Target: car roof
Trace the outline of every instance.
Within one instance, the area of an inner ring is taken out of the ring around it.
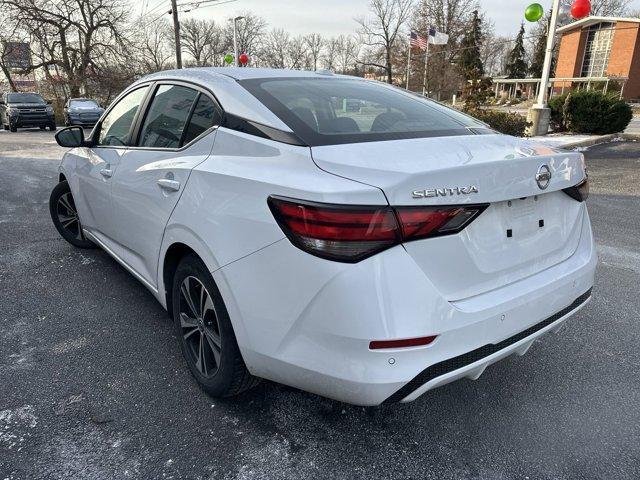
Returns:
[[[296,70],[256,68],[224,67],[196,67],[194,68],[177,69],[158,72],[142,77],[132,86],[151,81],[181,81],[193,83],[211,91],[225,111],[239,117],[287,132],[293,131],[287,125],[255,97],[237,82],[248,79],[273,78],[350,78],[354,80],[365,81],[361,78],[337,75],[324,71],[317,72]]]
[[[149,77],[168,75],[174,76],[175,75],[192,77],[197,76],[200,78],[224,76],[237,80],[292,77],[296,78],[305,77],[311,78],[328,77],[344,77],[362,80],[360,77],[349,77],[342,75],[338,75],[326,70],[311,71],[286,69],[233,67],[193,67],[195,68],[176,69],[159,72],[149,75]]]

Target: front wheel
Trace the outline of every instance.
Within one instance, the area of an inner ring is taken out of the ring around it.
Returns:
[[[55,227],[63,238],[69,243],[79,248],[96,248],[96,245],[85,237],[82,228],[73,197],[67,181],[64,181],[57,184],[52,191],[49,202],[50,214]]]
[[[243,361],[227,311],[219,291],[204,263],[196,256],[188,255],[180,263],[173,278],[172,293],[173,318],[176,332],[183,355],[191,372],[203,390],[213,396],[224,397],[236,395],[258,384],[260,380],[249,373]]]

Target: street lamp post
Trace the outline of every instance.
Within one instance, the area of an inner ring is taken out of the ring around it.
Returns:
[[[553,55],[554,43],[560,5],[560,0],[554,0],[547,38],[546,50],[538,96],[537,103],[530,108],[528,114],[528,121],[532,124],[528,132],[530,136],[543,135],[548,133],[551,113],[550,109],[547,104],[547,98],[550,73]]]
[[[233,19],[233,32],[234,54],[234,63],[235,67],[239,67],[239,63],[238,56],[239,56],[237,40],[237,21],[246,18],[242,16],[238,16],[234,18]]]

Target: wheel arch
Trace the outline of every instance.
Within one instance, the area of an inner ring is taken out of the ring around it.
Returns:
[[[181,225],[174,224],[168,226],[165,232],[159,258],[157,282],[158,286],[157,298],[166,309],[170,319],[172,315],[171,285],[177,266],[184,255],[193,254],[200,258],[211,273],[214,281],[221,295],[231,321],[239,347],[244,356],[244,350],[248,340],[248,336],[233,294],[222,273],[217,259],[211,251],[195,232]]]
[[[200,258],[198,254],[192,248],[185,244],[180,242],[175,242],[169,246],[165,253],[162,268],[162,279],[163,291],[167,312],[170,318],[172,318],[172,311],[173,307],[172,302],[172,297],[171,286],[173,283],[173,278],[180,262],[186,255],[194,255]]]
[[[157,282],[158,286],[158,291],[157,298],[167,310],[169,316],[171,317],[172,313],[171,296],[171,288],[173,276],[180,261],[185,255],[192,254],[198,257],[206,265],[207,269],[211,272],[215,271],[219,266],[215,258],[206,245],[197,235],[195,232],[180,225],[175,224],[167,226],[165,231],[158,262]]]

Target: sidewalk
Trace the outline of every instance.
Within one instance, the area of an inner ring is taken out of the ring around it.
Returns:
[[[623,133],[606,135],[553,134],[549,134],[545,136],[532,137],[532,139],[551,146],[567,149],[584,150],[591,146],[598,144],[624,140],[635,141],[640,140],[640,115],[635,115],[625,131]]]

